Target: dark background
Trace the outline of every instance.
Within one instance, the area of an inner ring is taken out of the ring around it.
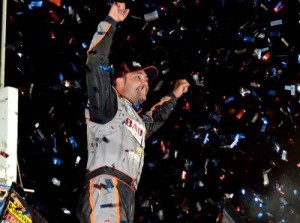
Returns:
[[[227,198],[245,222],[276,222],[295,223],[300,221],[300,194],[299,111],[299,1],[260,0],[200,1],[196,0],[162,1],[158,0],[148,1],[135,0],[126,2],[131,11],[129,17],[118,25],[112,48],[111,61],[129,57],[157,66],[162,74],[151,84],[152,90],[149,94],[149,100],[141,106],[145,112],[153,103],[172,90],[173,83],[178,78],[187,78],[191,85],[189,92],[182,97],[165,125],[147,141],[144,170],[137,194],[136,211],[136,222],[144,223],[165,222],[220,222],[223,198]],[[19,89],[19,122],[18,159],[20,170],[19,184],[24,188],[35,189],[31,195],[35,201],[33,205],[49,222],[76,223],[75,209],[85,169],[86,159],[86,142],[84,112],[86,102],[85,79],[85,67],[86,51],[97,25],[106,16],[112,1],[95,0],[63,1],[59,5],[49,1],[8,1],[5,84]],[[143,16],[156,11],[158,16],[153,20],[147,22]]]

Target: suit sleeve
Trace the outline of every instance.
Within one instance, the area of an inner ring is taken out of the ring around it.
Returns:
[[[86,64],[86,80],[88,100],[88,104],[89,116],[90,120],[102,124],[106,123],[114,117],[117,111],[117,97],[116,93],[111,84],[110,77],[111,73],[109,70],[109,60],[110,48],[112,44],[113,36],[115,32],[116,28],[116,23],[111,17],[107,16],[103,22],[102,20],[99,24],[91,42],[88,52]]]
[[[157,103],[153,106],[151,108],[143,117],[143,119],[145,123],[147,131],[147,139],[164,124],[167,119],[170,115],[177,103],[177,99],[173,93],[170,94],[164,97]]]

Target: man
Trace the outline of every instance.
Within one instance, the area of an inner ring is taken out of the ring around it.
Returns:
[[[87,174],[84,188],[78,204],[78,211],[77,216],[81,223],[133,223],[135,204],[135,194],[140,178],[144,161],[144,155],[145,139],[161,126],[168,117],[175,105],[178,98],[188,91],[189,83],[183,79],[177,81],[171,94],[165,97],[148,112],[144,116],[140,116],[136,110],[138,106],[146,100],[149,88],[148,81],[158,76],[158,70],[153,66],[143,68],[136,61],[125,62],[113,67],[115,72],[111,73],[112,68],[109,64],[109,58],[110,49],[117,22],[122,22],[127,16],[129,12],[124,3],[114,2],[111,7],[107,18],[99,23],[97,31],[94,35],[88,52],[86,77],[89,109],[86,113],[87,121],[87,139],[88,147]]]

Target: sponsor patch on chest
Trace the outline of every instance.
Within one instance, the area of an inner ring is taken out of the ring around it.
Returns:
[[[138,142],[143,146],[144,146],[144,142],[146,133],[146,130],[143,124],[141,124],[136,121],[129,118],[126,118],[125,123],[126,128],[127,128]]]

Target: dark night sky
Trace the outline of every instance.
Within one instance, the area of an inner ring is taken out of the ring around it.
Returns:
[[[112,48],[111,61],[128,57],[136,57],[157,66],[162,73],[152,84],[148,102],[143,105],[143,112],[154,102],[171,90],[175,79],[187,78],[191,84],[189,92],[178,101],[178,105],[165,125],[147,141],[144,171],[137,194],[136,223],[215,222],[222,209],[222,198],[227,197],[245,222],[262,223],[280,222],[291,223],[299,222],[300,215],[299,196],[300,191],[299,176],[300,165],[299,146],[299,50],[299,3],[295,0],[288,1],[262,0],[199,1],[195,0],[167,1],[137,1],[126,1],[131,10],[130,15],[123,23],[119,24]],[[18,154],[23,186],[35,190],[33,197],[39,204],[39,211],[51,222],[76,223],[75,210],[79,189],[83,180],[86,161],[84,111],[86,100],[84,68],[87,47],[99,22],[106,14],[111,2],[102,0],[62,1],[61,7],[45,0],[40,7],[33,6],[34,1],[17,1],[8,1],[6,60],[6,85],[19,88],[19,131]],[[158,17],[147,22],[144,16],[157,11]],[[70,210],[71,214],[63,213],[64,209]]]

